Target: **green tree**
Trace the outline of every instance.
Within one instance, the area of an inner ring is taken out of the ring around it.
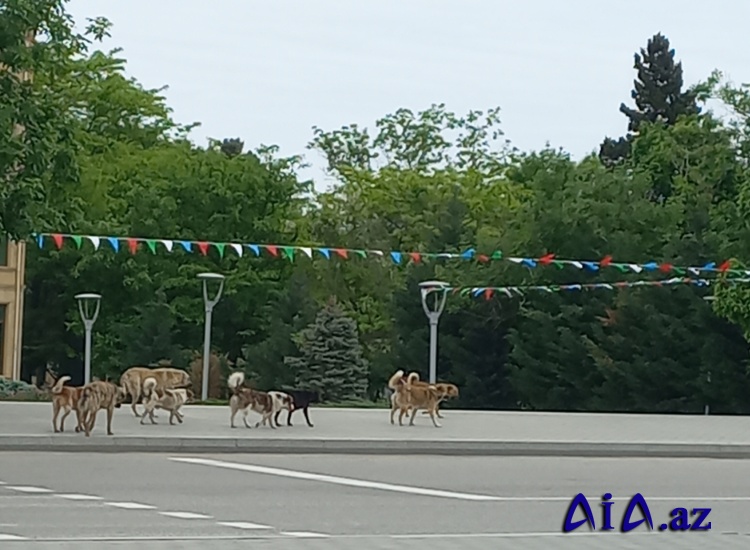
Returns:
[[[346,316],[332,297],[326,306],[318,313],[314,322],[306,328],[294,335],[293,339],[298,348],[299,356],[286,358],[287,363],[295,374],[296,387],[309,388],[320,393],[323,400],[330,401],[360,400],[366,397],[368,361],[363,357],[362,348],[358,338],[356,322]]]
[[[624,138],[617,140],[606,138],[600,148],[600,158],[606,165],[611,166],[629,156],[633,136],[637,135],[643,122],[663,122],[669,125],[675,124],[679,116],[699,114],[700,110],[696,101],[697,93],[694,89],[684,90],[682,62],[674,62],[675,51],[670,46],[669,40],[659,32],[648,40],[647,47],[634,55],[634,67],[638,73],[631,96],[635,103],[635,108],[629,107],[622,103],[619,109],[629,120],[628,128],[629,134]]]
[[[73,59],[86,53],[91,42],[88,37],[100,38],[106,34],[109,23],[103,18],[91,20],[85,35],[74,33],[72,20],[66,11],[64,0],[5,0],[0,19],[0,133],[0,177],[4,183],[0,187],[0,231],[23,239],[36,231],[48,231],[64,225],[75,209],[65,200],[66,190],[77,187],[80,173],[76,162],[75,115],[67,108],[66,95],[57,82],[70,82]]]

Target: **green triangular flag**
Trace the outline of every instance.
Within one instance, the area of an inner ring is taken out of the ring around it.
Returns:
[[[491,259],[496,260],[502,259],[503,256],[501,251],[497,250],[498,251],[494,251],[491,256]]]
[[[465,296],[471,292],[471,288],[465,288],[461,290],[460,293],[461,296]]]
[[[678,267],[673,267],[672,270],[675,274],[680,275],[684,275],[686,274],[686,270],[682,268]]]
[[[156,254],[156,244],[155,240],[150,239],[146,239],[146,243],[148,247],[153,254]]]
[[[290,261],[293,261],[294,257],[294,247],[288,246],[287,247],[283,247],[282,249],[286,256]]]
[[[224,243],[213,243],[216,248],[219,254],[220,258],[222,258],[223,259],[225,251],[226,244]]]
[[[82,237],[78,235],[72,235],[71,237],[74,241],[76,245],[77,248],[80,249],[82,244]]]
[[[621,272],[626,273],[624,272],[629,272],[630,270],[629,266],[627,264],[617,263],[613,263],[615,264],[610,264],[613,266]]]
[[[565,264],[563,262],[555,260],[553,260],[553,266],[554,264],[557,268],[561,269],[563,268]]]
[[[367,257],[367,254],[365,250],[355,250],[354,252],[360,256],[360,257],[365,258]]]

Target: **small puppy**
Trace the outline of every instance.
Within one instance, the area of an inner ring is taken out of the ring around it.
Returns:
[[[262,420],[257,422],[255,426],[257,429],[263,422],[264,426],[267,422],[273,430],[277,428],[270,419],[275,411],[274,399],[266,392],[259,391],[243,387],[245,376],[243,372],[239,371],[230,374],[227,383],[233,393],[229,401],[231,414],[230,419],[230,427],[235,428],[234,419],[238,411],[243,411],[243,422],[247,428],[251,427],[246,420],[250,409],[262,415]]]
[[[171,412],[169,420],[170,425],[174,425],[173,421],[176,417],[179,423],[183,423],[183,417],[179,409],[194,398],[193,393],[190,389],[182,388],[157,390],[158,382],[155,377],[147,377],[143,383],[143,394],[142,403],[144,407],[144,412],[139,423],[143,425],[147,415],[152,424],[156,424],[154,412],[157,408]]]
[[[50,391],[52,395],[53,413],[53,428],[55,433],[64,432],[64,425],[66,418],[75,410],[77,422],[75,432],[83,431],[82,417],[79,407],[79,403],[82,393],[83,387],[78,387],[64,386],[65,382],[69,381],[72,377],[65,375],[58,379]],[[57,419],[61,410],[65,412],[60,420],[59,430],[57,424]]]

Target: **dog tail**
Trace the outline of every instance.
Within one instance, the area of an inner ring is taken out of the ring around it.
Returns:
[[[419,380],[419,374],[416,372],[412,372],[408,375],[407,380],[407,384],[410,385]]]
[[[58,394],[62,392],[62,389],[65,382],[70,380],[71,378],[72,377],[66,375],[61,377],[60,377],[50,391],[51,391],[52,394]]]
[[[404,370],[399,370],[391,376],[388,382],[388,387],[393,390],[397,390],[398,384],[402,381],[404,374]]]
[[[157,387],[158,383],[155,377],[147,377],[143,383],[143,392],[145,397],[150,397]]]
[[[227,383],[228,387],[232,390],[234,394],[238,393],[238,392],[244,383],[245,377],[244,372],[240,371],[236,371],[229,375]]]

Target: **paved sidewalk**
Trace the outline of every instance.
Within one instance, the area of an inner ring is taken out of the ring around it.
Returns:
[[[65,434],[53,434],[51,420],[51,403],[0,402],[0,451],[21,450],[112,452],[160,452],[327,453],[574,456],[646,456],[750,458],[750,417],[643,415],[570,413],[540,413],[443,410],[442,428],[434,428],[429,417],[419,414],[413,427],[390,425],[387,409],[309,409],[314,428],[308,428],[300,410],[293,415],[293,427],[246,429],[238,415],[235,429],[229,428],[229,407],[185,406],[185,424],[172,426],[168,425],[168,413],[159,411],[156,425],[141,426],[127,405],[117,411],[113,423],[114,437],[105,436],[106,412],[100,412],[94,433],[89,438],[73,432],[75,421],[72,415],[67,418]],[[250,419],[259,419],[252,412]]]

